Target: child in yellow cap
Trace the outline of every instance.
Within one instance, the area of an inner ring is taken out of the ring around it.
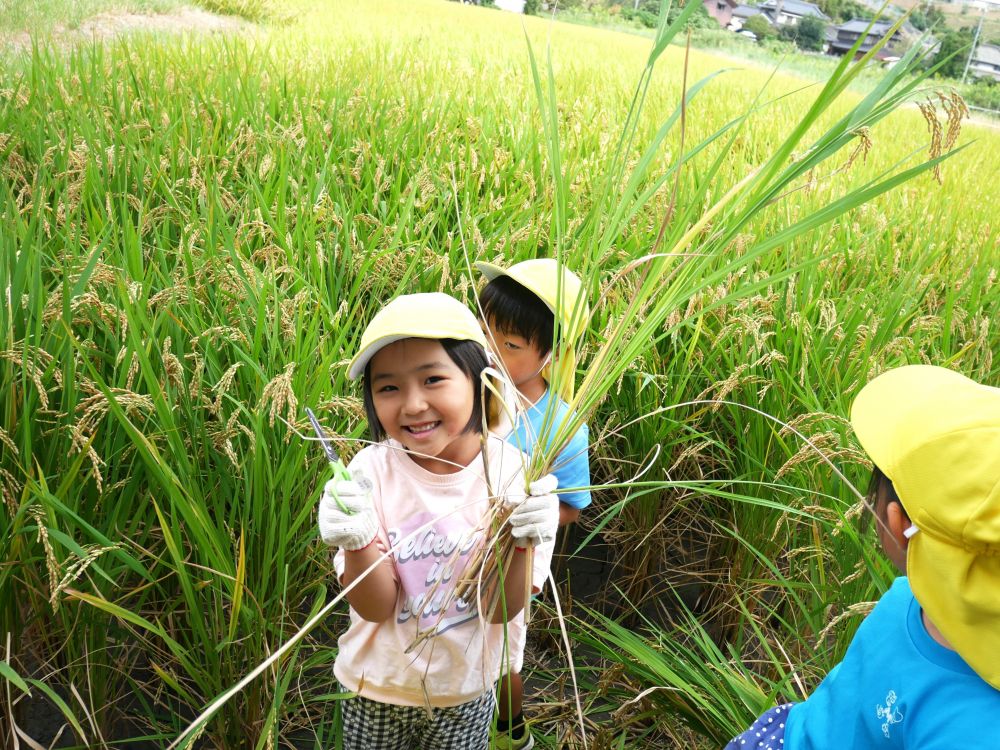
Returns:
[[[861,624],[844,657],[806,701],[771,709],[726,749],[912,748],[922,750],[996,750],[1000,745],[995,724],[1000,714],[1000,389],[984,386],[948,369],[919,365],[890,370],[864,387],[853,404],[851,418],[857,437],[875,464],[869,494],[879,522],[879,538],[888,557],[903,572]]]
[[[544,435],[550,445],[560,424],[571,415],[567,402],[573,399],[575,372],[574,344],[585,329],[589,313],[580,279],[553,258],[523,261],[505,269],[486,263],[476,263],[488,282],[478,296],[489,342],[501,359],[516,391],[511,396],[519,402],[513,422],[498,428],[498,434],[531,455]],[[525,638],[524,618],[519,618],[510,625],[508,673],[500,683],[496,743],[497,750],[525,750],[534,746],[534,739],[524,723],[522,708],[523,687],[521,677]],[[587,425],[582,425],[557,457],[552,470],[559,487],[560,526],[576,521],[582,509],[591,504]],[[549,572],[543,556],[533,572],[533,593],[539,593]]]
[[[343,747],[352,750],[486,750],[504,647],[504,621],[520,612],[528,598],[526,547],[551,542],[557,530],[558,508],[550,477],[533,484],[525,498],[522,453],[483,429],[491,395],[480,386],[487,366],[486,340],[474,315],[460,302],[440,293],[401,296],[384,307],[369,324],[347,373],[351,379],[363,378],[364,402],[374,443],[358,453],[349,466],[351,480],[330,479],[320,501],[318,519],[322,541],[339,548],[333,562],[342,585],[357,584],[345,595],[350,605],[350,625],[339,640],[334,672],[346,691],[356,694],[342,701]],[[503,561],[505,606],[497,612],[481,612],[478,604],[449,596],[473,552],[483,540],[482,520],[493,494],[514,503],[507,532],[519,540],[511,559]],[[412,648],[427,631],[434,636]]]

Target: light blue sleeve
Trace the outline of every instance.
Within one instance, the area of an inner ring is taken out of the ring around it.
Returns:
[[[582,425],[556,459],[552,472],[558,479],[558,495],[560,501],[576,509],[583,509],[593,501],[589,489],[566,493],[561,492],[563,488],[570,489],[590,486],[589,453],[589,431],[587,425]]]

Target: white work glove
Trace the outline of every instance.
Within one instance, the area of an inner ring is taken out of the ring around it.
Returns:
[[[524,545],[538,545],[553,541],[557,532],[559,519],[559,501],[555,491],[558,485],[558,480],[554,475],[549,474],[529,484],[529,495],[521,502],[515,506],[509,517],[511,535]]]
[[[376,537],[379,527],[379,523],[371,497],[371,482],[359,471],[355,471],[351,480],[331,479],[326,484],[319,504],[318,522],[321,539],[328,545],[340,547],[348,551],[356,551],[368,546]]]

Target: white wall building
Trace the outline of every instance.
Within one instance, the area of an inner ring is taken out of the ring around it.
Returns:
[[[518,13],[524,13],[525,0],[494,0],[494,4],[498,9]]]
[[[971,59],[969,69],[970,74],[981,77],[985,76],[1000,81],[1000,47],[994,45],[982,44],[977,47]]]

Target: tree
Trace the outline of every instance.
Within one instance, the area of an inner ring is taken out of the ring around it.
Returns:
[[[628,4],[633,0],[626,0],[626,4],[621,8],[621,16],[626,19],[638,21],[648,28],[654,28],[658,25],[661,6],[660,0],[641,0],[637,3]],[[688,23],[688,27],[692,29],[705,28],[718,28],[718,24],[709,15],[701,0],[686,0],[690,2],[696,2],[700,5],[695,10]],[[671,22],[681,13],[685,6],[680,2],[673,2],[668,9],[667,21]]]
[[[695,29],[703,28],[718,29],[718,22],[709,15],[704,3],[699,0],[687,0],[687,2],[697,2],[698,6],[695,10],[690,19],[688,24],[688,28]],[[672,3],[668,12],[668,21],[671,22],[684,10],[686,3],[678,2]]]
[[[825,24],[820,18],[812,17],[803,17],[795,27],[795,42],[802,50],[818,51],[822,51],[825,39]]]
[[[816,0],[816,5],[826,14],[836,21],[847,21],[853,18],[864,16],[867,12],[863,6],[855,0]]]
[[[524,13],[532,15],[539,15],[541,8],[541,0],[526,0],[524,7]]]
[[[639,10],[643,10],[657,16],[661,7],[660,0],[641,0],[637,3],[632,0],[625,0],[626,3],[631,3],[634,9]]]
[[[938,75],[957,79],[961,78],[968,56],[972,42],[972,30],[968,28],[957,30],[946,30],[940,36],[940,45],[934,59],[937,62],[948,59],[939,70]]]
[[[796,44],[797,36],[797,24],[787,24],[785,25],[780,25],[776,27],[777,35],[780,40],[786,42],[793,44]]]
[[[777,36],[777,32],[774,28],[762,14],[752,16],[743,23],[742,29],[749,31],[755,34],[758,40],[763,40],[767,38],[772,38]]]
[[[928,6],[924,8],[915,10],[910,17],[910,21],[915,28],[922,31],[935,26],[943,27],[945,24],[945,18],[944,13],[937,8],[932,6]]]

